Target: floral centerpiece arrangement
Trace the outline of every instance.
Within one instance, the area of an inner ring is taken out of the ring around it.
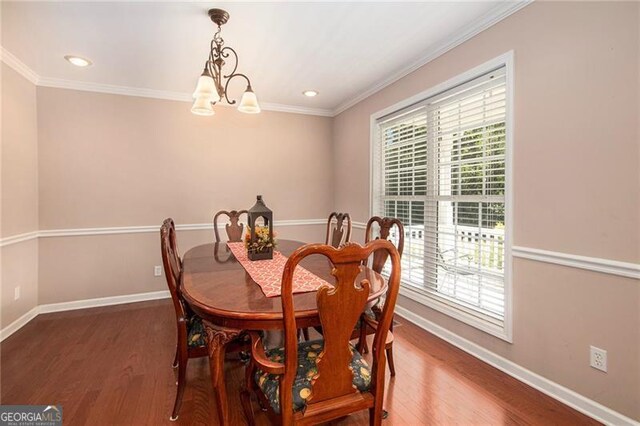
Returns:
[[[273,232],[273,237],[270,237],[269,232],[269,227],[257,225],[255,228],[255,232],[256,238],[254,242],[251,242],[251,229],[247,225],[244,239],[244,243],[248,253],[253,254],[272,252],[277,245],[276,232]]]

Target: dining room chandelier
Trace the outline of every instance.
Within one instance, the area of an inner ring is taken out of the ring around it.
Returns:
[[[234,49],[228,46],[224,46],[224,41],[221,35],[221,27],[229,20],[229,15],[225,10],[213,8],[208,11],[209,18],[217,25],[217,30],[210,44],[210,52],[202,73],[198,80],[196,89],[193,94],[194,102],[191,110],[193,114],[208,116],[214,114],[213,105],[224,100],[230,105],[236,104],[236,100],[229,100],[228,89],[230,81],[237,77],[243,78],[247,81],[247,86],[238,106],[238,111],[246,113],[260,113],[260,108],[256,96],[252,88],[249,78],[244,74],[236,72],[238,65],[238,56]],[[231,71],[226,75],[223,68],[230,56],[234,63]]]

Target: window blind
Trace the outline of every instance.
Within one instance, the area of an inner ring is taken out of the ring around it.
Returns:
[[[402,261],[402,284],[481,319],[497,325],[503,325],[505,310],[504,273],[506,97],[506,69],[502,67],[377,121],[378,140],[373,159],[373,205],[375,214],[400,218],[405,227],[405,248]]]

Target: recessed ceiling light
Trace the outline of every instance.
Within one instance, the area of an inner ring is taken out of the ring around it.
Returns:
[[[86,67],[91,65],[93,63],[89,60],[78,56],[69,55],[64,56],[64,57],[67,61],[76,66],[81,67]]]
[[[314,90],[307,90],[303,92],[303,96],[304,95],[308,97],[314,97],[318,95],[319,93],[318,91]]]

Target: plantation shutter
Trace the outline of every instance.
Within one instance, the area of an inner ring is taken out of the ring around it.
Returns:
[[[399,218],[405,226],[405,246],[402,262],[402,284],[414,290],[496,325],[503,325],[505,305],[504,278],[506,82],[505,68],[502,67],[378,121],[378,145],[373,158],[373,204],[375,214]]]

